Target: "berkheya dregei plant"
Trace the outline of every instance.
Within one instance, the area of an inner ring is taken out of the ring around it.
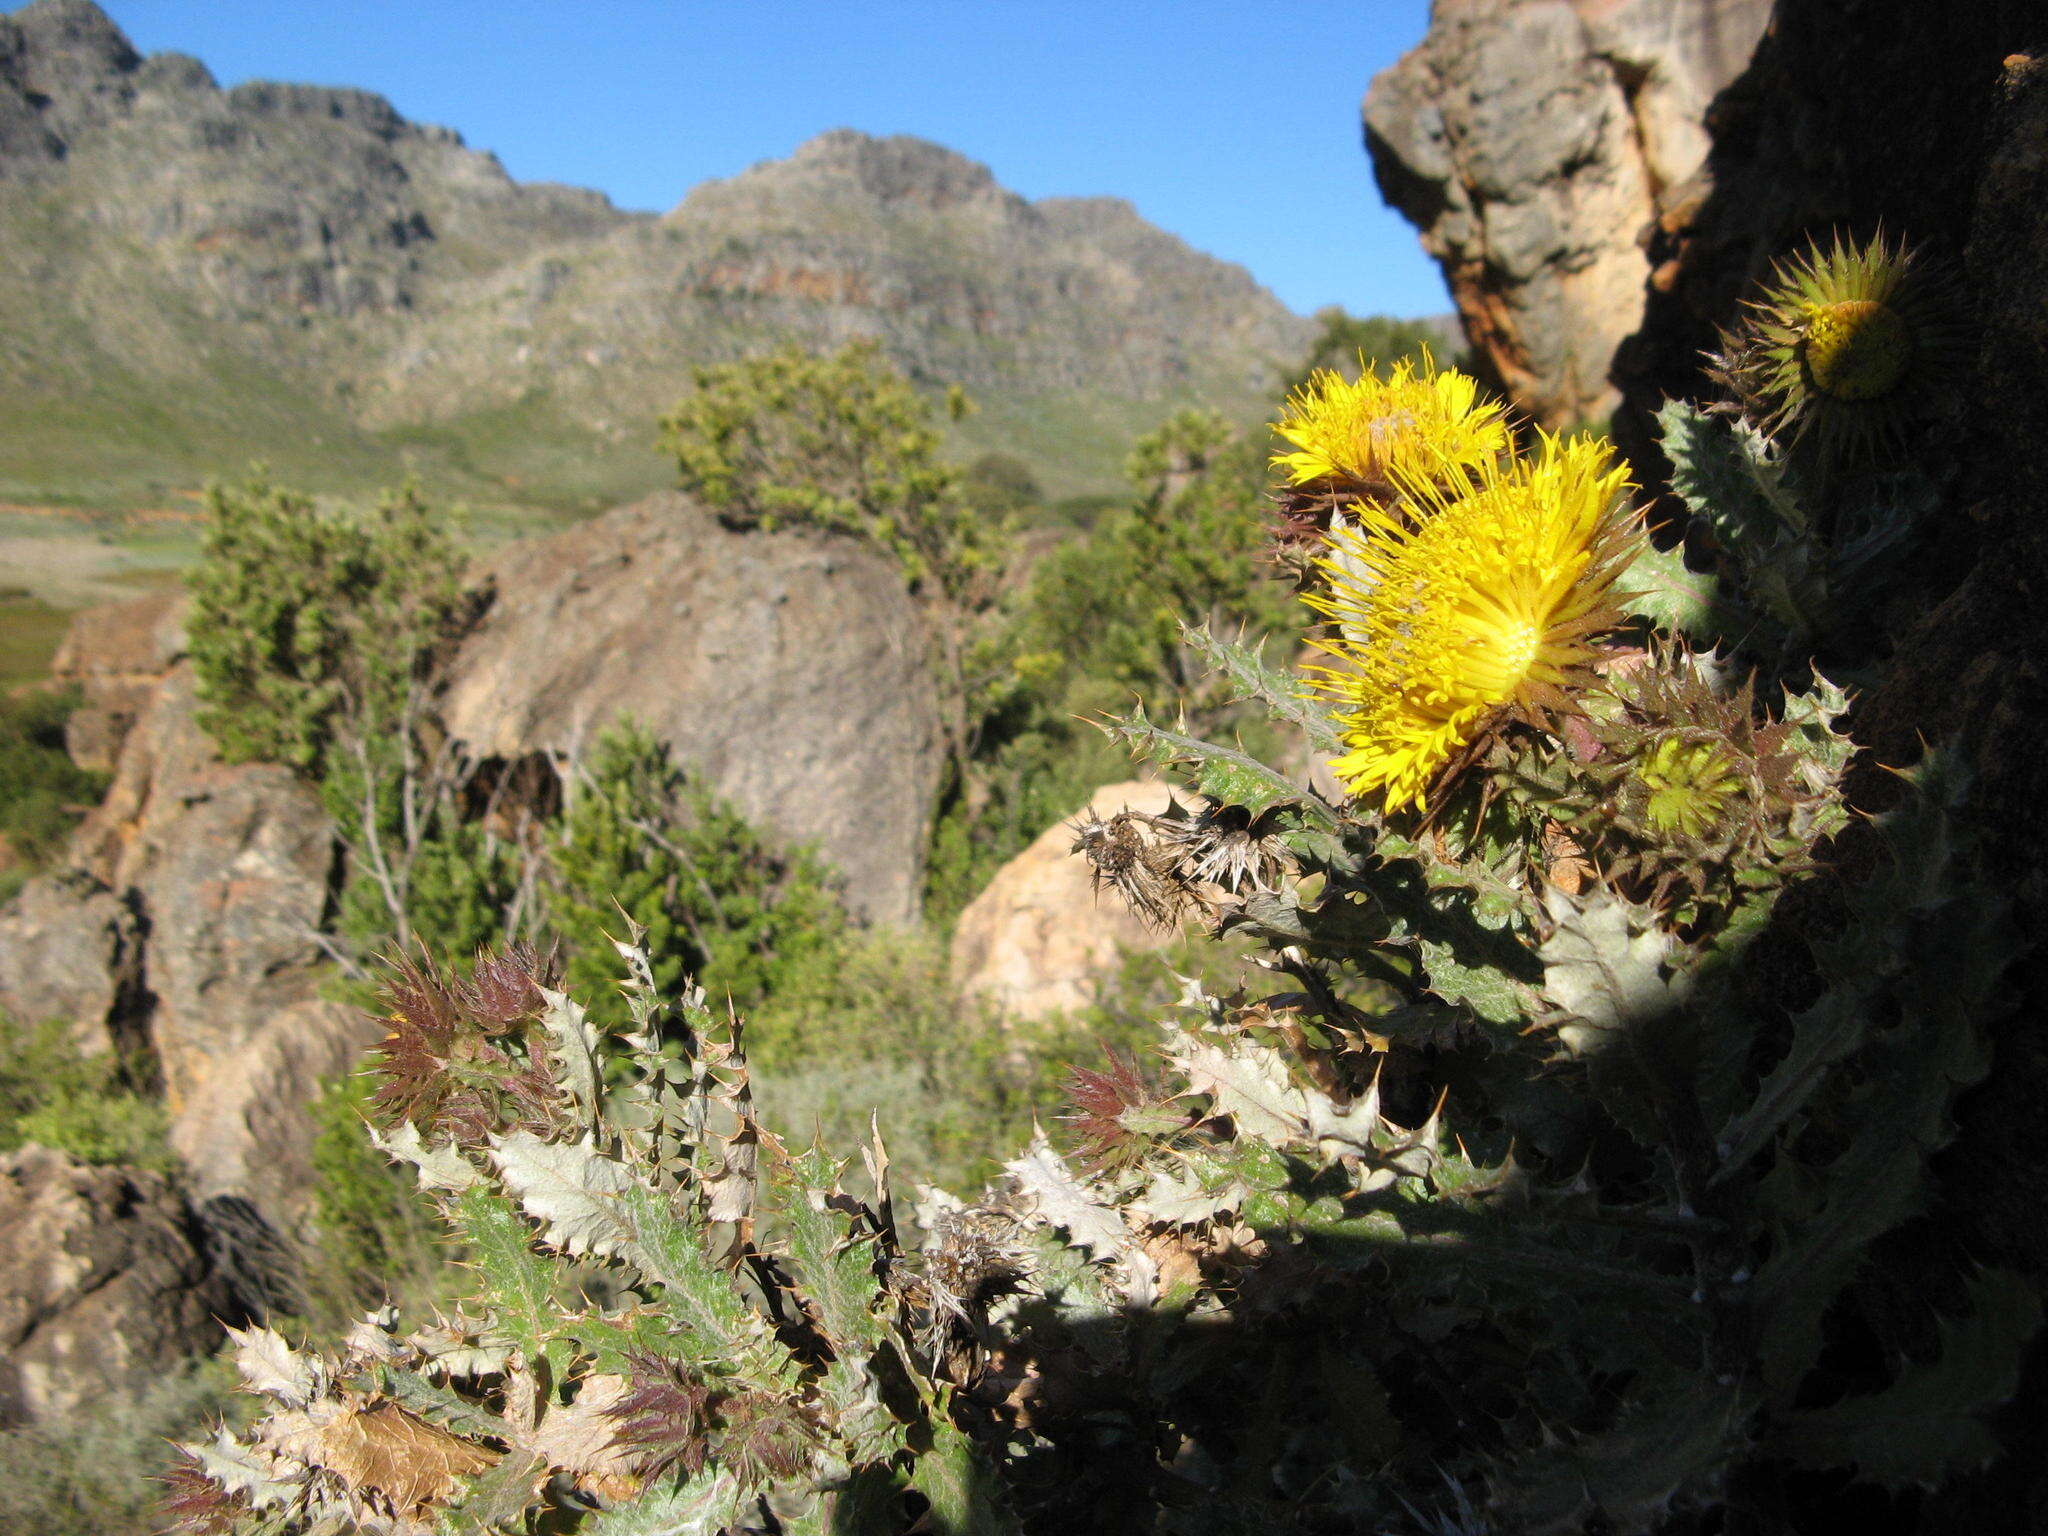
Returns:
[[[1189,790],[1165,816],[1122,815],[1076,828],[1100,881],[1161,922],[1195,917],[1259,946],[1260,964],[1226,997],[1190,984],[1152,1059],[1076,1073],[1070,1154],[1041,1134],[978,1199],[924,1191],[912,1244],[876,1137],[861,1198],[822,1152],[790,1152],[754,1115],[734,1021],[715,1022],[696,993],[661,999],[629,943],[631,1029],[601,1036],[531,955],[486,963],[469,984],[412,974],[396,990],[383,1134],[476,1254],[478,1297],[461,1314],[405,1335],[373,1317],[333,1357],[245,1335],[244,1373],[275,1405],[250,1434],[197,1446],[179,1494],[189,1525],[259,1529],[346,1519],[403,1531],[529,1521],[584,1530],[1575,1530],[1690,1530],[1720,1518],[1796,1529],[1799,1471],[1928,1488],[1996,1450],[1983,1414],[2007,1395],[2040,1309],[2029,1282],[1899,1238],[1922,1209],[1955,1094],[1982,1075],[2014,937],[1999,896],[1976,883],[1962,764],[1931,750],[1883,814],[1857,820],[1845,802],[1847,695],[1755,617],[1750,540],[1793,538],[1839,575],[1831,530],[1879,525],[1902,548],[1921,534],[1883,479],[1841,477],[1767,527],[1693,499],[1714,571],[1648,541],[1604,442],[1540,437],[1520,454],[1498,406],[1428,365],[1360,379],[1312,378],[1283,417],[1281,556],[1298,574],[1325,660],[1307,685],[1199,629],[1186,640],[1331,768],[1316,787],[1136,711],[1109,729]],[[1806,451],[1781,413],[1694,437],[1756,485]],[[1828,605],[1798,607],[1823,642],[1846,646]],[[1674,437],[1681,492],[1712,468]]]

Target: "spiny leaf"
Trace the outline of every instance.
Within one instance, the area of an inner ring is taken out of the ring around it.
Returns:
[[[1431,991],[1448,1003],[1468,1008],[1483,1021],[1495,1024],[1515,1024],[1533,1014],[1534,991],[1494,965],[1483,962],[1475,966],[1462,963],[1458,946],[1426,938],[1418,941]]]
[[[1127,717],[1111,717],[1101,724],[1106,733],[1125,742],[1132,752],[1165,767],[1189,767],[1195,771],[1196,789],[1223,803],[1241,806],[1256,816],[1277,805],[1295,806],[1312,819],[1334,828],[1336,814],[1321,800],[1241,750],[1210,743],[1152,723],[1141,706]]]
[[[580,1536],[717,1536],[735,1524],[749,1500],[747,1490],[733,1474],[713,1465],[677,1486],[654,1489],[589,1519],[577,1527]]]
[[[505,1439],[512,1430],[505,1420],[460,1394],[431,1382],[414,1371],[393,1367],[379,1367],[374,1374],[377,1389],[417,1416],[468,1437]]]
[[[1646,541],[1616,585],[1620,591],[1630,594],[1623,605],[1629,613],[1646,619],[1663,631],[1708,644],[1734,627],[1714,575],[1695,573],[1686,566],[1682,547],[1666,550]]]
[[[557,1081],[577,1108],[586,1131],[595,1125],[602,1091],[596,1053],[599,1040],[598,1029],[587,1020],[584,1009],[566,994],[540,987],[546,1005],[541,1018],[556,1070]]]
[[[541,1223],[542,1241],[568,1255],[604,1257],[630,1249],[635,1235],[619,1204],[635,1183],[625,1166],[598,1153],[588,1142],[550,1143],[522,1129],[507,1136],[493,1139],[490,1153],[509,1192],[527,1214]]]
[[[459,1196],[453,1208],[454,1221],[485,1281],[493,1316],[513,1344],[530,1360],[543,1357],[557,1316],[554,1303],[559,1277],[557,1265],[532,1250],[529,1228],[507,1201],[493,1191],[475,1187]]]
[[[1027,1201],[1035,1218],[1049,1226],[1065,1229],[1073,1245],[1086,1251],[1091,1259],[1107,1262],[1122,1256],[1130,1246],[1129,1234],[1120,1215],[1077,1178],[1040,1130],[1024,1154],[1003,1166]]]
[[[400,1121],[388,1134],[373,1124],[368,1127],[372,1144],[389,1158],[413,1165],[420,1189],[459,1192],[476,1184],[480,1178],[475,1168],[452,1142],[430,1147],[426,1145],[417,1126],[410,1121]]]
[[[371,1490],[403,1513],[415,1513],[450,1499],[464,1480],[478,1475],[498,1460],[496,1453],[427,1423],[390,1402],[359,1410],[329,1401],[271,1419],[265,1429],[281,1451],[332,1473],[353,1491]]]
[[[815,1146],[796,1156],[780,1158],[774,1170],[783,1194],[781,1208],[788,1235],[789,1252],[835,1351],[879,1347],[886,1329],[874,1309],[882,1284],[874,1273],[875,1247],[873,1236],[852,1234],[843,1209],[853,1203],[838,1186],[841,1166]]]
[[[1785,1416],[1771,1438],[1772,1447],[1801,1464],[1821,1468],[1855,1466],[1861,1475],[1897,1490],[1914,1485],[1932,1488],[1952,1474],[1988,1464],[2000,1447],[1980,1415],[2009,1399],[2017,1388],[2026,1345],[2042,1323],[2041,1301],[2029,1281],[2009,1270],[1990,1270],[1969,1282],[1969,1315],[1942,1322],[1940,1352],[1928,1363],[1910,1365],[1888,1389],[1847,1398],[1826,1408],[1795,1411]]]
[[[1576,1055],[1597,1051],[1614,1032],[1672,1011],[1683,999],[1683,987],[1664,970],[1675,941],[1673,935],[1659,926],[1655,914],[1601,888],[1578,898],[1553,887],[1546,896],[1546,908],[1554,929],[1537,951],[1544,964],[1544,991],[1576,1021],[1559,1026],[1558,1035]]]
[[[930,1502],[930,1528],[955,1536],[1009,1536],[1017,1530],[1016,1523],[1001,1503],[995,1475],[979,1447],[952,1423],[942,1391],[931,1415],[932,1449],[915,1461],[911,1474],[912,1485]]]
[[[318,1357],[295,1352],[276,1331],[260,1326],[247,1329],[226,1328],[227,1335],[235,1346],[235,1365],[247,1389],[289,1406],[302,1406],[323,1394],[327,1385],[326,1365]]]
[[[1309,1134],[1306,1098],[1292,1083],[1285,1059],[1276,1050],[1241,1039],[1232,1040],[1227,1047],[1185,1033],[1169,1050],[1170,1057],[1187,1078],[1191,1091],[1210,1096],[1214,1113],[1231,1117],[1241,1136],[1276,1145],[1300,1141]]]
[[[1197,626],[1181,621],[1180,630],[1182,640],[1197,652],[1214,672],[1224,673],[1242,698],[1258,700],[1275,720],[1291,724],[1301,730],[1314,750],[1327,757],[1339,754],[1343,749],[1335,727],[1326,714],[1303,697],[1297,680],[1267,665],[1256,649],[1217,636],[1205,625]]]
[[[1708,1494],[1709,1481],[1724,1463],[1728,1446],[1739,1436],[1746,1407],[1733,1391],[1713,1391],[1687,1379],[1660,1384],[1653,1394],[1640,1395],[1612,1430],[1580,1440],[1554,1444],[1520,1456],[1495,1481],[1495,1503],[1517,1533],[1575,1532],[1588,1528],[1588,1516],[1599,1515],[1605,1528],[1624,1531],[1651,1530],[1682,1496]]]

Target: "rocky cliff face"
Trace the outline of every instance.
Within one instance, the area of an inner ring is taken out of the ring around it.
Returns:
[[[1373,81],[1364,106],[1366,140],[1381,191],[1414,224],[1444,272],[1480,371],[1548,426],[1607,416],[1621,398],[1608,377],[1615,352],[1640,327],[1653,274],[1648,247],[1655,228],[1684,221],[1703,193],[1698,177],[1708,154],[1707,107],[1748,62],[1771,10],[1771,0],[1437,0],[1425,42]]]
[[[998,187],[988,169],[926,142],[831,132],[782,160],[698,189],[665,217],[620,211],[594,191],[512,182],[498,162],[444,129],[411,124],[370,92],[257,82],[222,90],[199,61],[174,54],[143,59],[91,0],[39,0],[0,21],[0,383],[23,408],[0,426],[0,487],[65,496],[116,471],[184,485],[261,455],[280,467],[395,476],[398,451],[495,501],[547,494],[547,452],[627,456],[651,489],[660,463],[645,451],[655,416],[688,386],[690,364],[747,354],[787,337],[818,345],[874,336],[912,377],[967,382],[990,408],[986,429],[1026,437],[1038,416],[1149,427],[1173,400],[1247,409],[1304,347],[1310,329],[1236,267],[1198,254],[1113,200],[1025,200]],[[117,434],[126,439],[108,462],[90,449]]]
[[[2039,808],[2048,794],[2047,712],[2048,475],[2040,449],[2048,427],[2048,17],[2038,1],[1777,0],[1768,33],[1712,99],[1704,157],[1689,183],[1667,197],[1635,260],[1649,284],[1625,331],[1589,329],[1561,282],[1502,289],[1543,314],[1516,320],[1517,334],[1585,335],[1587,351],[1608,348],[1618,433],[1647,478],[1658,470],[1645,416],[1663,396],[1708,396],[1699,358],[1755,279],[1806,240],[1841,228],[1864,236],[1880,227],[1950,268],[1978,320],[1978,344],[1961,411],[1935,445],[1947,482],[1939,531],[1920,555],[1915,601],[1890,617],[1897,652],[1884,685],[1856,705],[1852,731],[1867,748],[1855,798],[1878,809],[1897,789],[1879,764],[1908,764],[1935,742],[1973,766],[1972,813],[1986,833],[1990,878],[2012,897],[2018,932],[2048,933],[2048,840]],[[2038,943],[2009,972],[2015,1007],[1998,1022],[1990,1076],[1958,1105],[1958,1136],[1936,1163],[1942,1187],[1899,1248],[1967,1253],[1976,1261],[2038,1275],[2048,1264],[2048,1047],[2037,1022],[2048,1005],[2048,964]],[[1375,168],[1438,250],[1478,260],[1459,296],[1483,357],[1530,360],[1529,396],[1556,414],[1587,394],[1592,374],[1573,384],[1561,349],[1512,348],[1486,332],[1492,220],[1473,220],[1449,186],[1470,157],[1454,142],[1477,121],[1435,76],[1432,58],[1509,58],[1530,12],[1566,9],[1542,0],[1521,5],[1439,2],[1431,41],[1372,89]],[[1939,1533],[2028,1528],[2048,1495],[2048,1345],[2036,1335],[2016,1399],[1999,1416],[2004,1457],[1919,1503],[1885,1506],[1903,1529]],[[1552,98],[1531,89],[1487,129],[1493,149],[1547,138]],[[1540,204],[1561,184],[1531,161],[1490,202]],[[1598,220],[1555,243],[1614,251]],[[1886,1260],[1910,1271],[1910,1255],[1893,1250]]]

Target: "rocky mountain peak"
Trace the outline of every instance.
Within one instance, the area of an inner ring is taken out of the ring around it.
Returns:
[[[826,131],[802,144],[786,158],[760,162],[737,175],[697,186],[668,217],[687,221],[711,209],[855,204],[885,215],[915,210],[943,212],[980,204],[1002,215],[1028,214],[1029,203],[1000,186],[989,167],[934,142],[908,135],[876,136],[845,128]]]

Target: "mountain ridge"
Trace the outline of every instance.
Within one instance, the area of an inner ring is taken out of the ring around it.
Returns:
[[[925,140],[836,129],[730,177],[698,184],[662,214],[619,209],[600,191],[520,181],[454,130],[409,122],[385,97],[353,88],[252,81],[223,89],[201,61],[175,53],[142,56],[92,0],[38,0],[0,20],[0,383],[16,405],[0,428],[0,500],[122,500],[232,472],[253,455],[335,490],[392,477],[396,462],[474,497],[587,509],[660,483],[666,470],[651,449],[655,416],[687,387],[690,365],[738,357],[790,338],[815,347],[872,337],[914,380],[963,382],[986,406],[962,446],[1021,450],[1055,491],[1106,481],[1127,437],[1185,403],[1249,417],[1311,331],[1240,267],[1197,252],[1116,198],[1021,198],[978,162]]]

